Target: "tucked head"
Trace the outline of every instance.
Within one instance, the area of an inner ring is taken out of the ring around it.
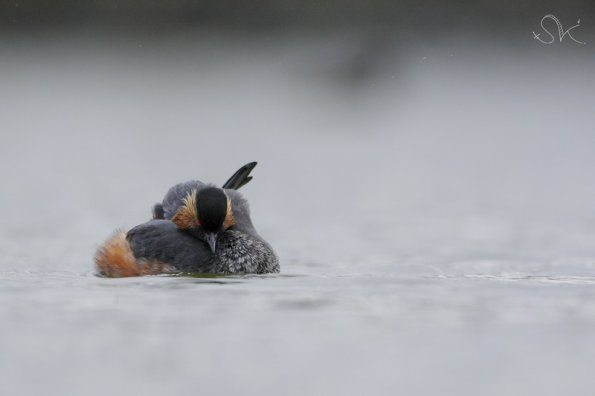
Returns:
[[[207,187],[198,191],[193,190],[184,198],[183,203],[173,215],[172,220],[178,228],[189,231],[196,237],[208,243],[213,253],[215,252],[217,238],[219,234],[235,224],[231,202],[229,198],[222,189],[214,187]]]

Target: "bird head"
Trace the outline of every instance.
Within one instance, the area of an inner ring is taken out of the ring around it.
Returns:
[[[190,233],[197,238],[207,243],[214,254],[216,250],[217,240],[220,234],[235,224],[231,202],[229,198],[222,189],[215,187],[207,187],[197,191],[193,190],[183,199],[183,203],[173,215],[171,220],[175,223],[177,227]]]

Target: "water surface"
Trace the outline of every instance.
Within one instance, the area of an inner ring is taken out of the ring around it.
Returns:
[[[2,39],[0,116],[3,142],[0,147],[3,212],[0,245],[0,393],[8,395],[203,394],[401,394],[418,395],[589,394],[595,348],[595,167],[592,105],[594,101],[593,54],[572,49],[529,50],[470,40],[388,46],[378,63],[358,65],[361,41],[339,35],[322,40],[305,37],[223,37],[202,34],[148,41],[136,37],[100,39],[63,37]],[[194,178],[221,183],[244,162],[260,161],[244,191],[251,204],[255,226],[280,254],[282,270],[280,275],[203,278],[163,276],[108,280],[94,275],[93,250],[116,228],[129,228],[150,218],[150,209],[173,183]]]

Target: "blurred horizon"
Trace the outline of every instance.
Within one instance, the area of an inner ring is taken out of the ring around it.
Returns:
[[[84,1],[59,0],[51,2],[33,1],[0,1],[0,29],[28,30],[38,28],[51,29],[92,27],[102,29],[121,29],[144,30],[148,32],[175,30],[183,28],[208,28],[252,30],[277,28],[286,29],[348,28],[359,29],[393,28],[412,31],[433,30],[449,32],[472,30],[504,30],[537,26],[541,17],[547,14],[555,14],[565,26],[575,22],[581,18],[585,27],[595,22],[592,18],[595,14],[595,3],[584,0],[574,0],[565,2],[532,0],[526,2],[494,0],[445,2],[437,0],[416,1],[412,0],[390,1],[384,0],[360,1],[288,1],[282,2],[267,0],[252,2],[229,0],[216,2],[187,0],[165,1],[141,1],[137,0],[117,1]]]

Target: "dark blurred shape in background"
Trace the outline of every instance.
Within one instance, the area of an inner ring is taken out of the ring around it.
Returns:
[[[92,26],[106,28],[121,27],[145,29],[149,30],[188,27],[207,27],[211,26],[235,28],[288,27],[338,27],[395,26],[413,29],[432,27],[457,29],[483,26],[487,28],[515,26],[549,13],[554,13],[561,19],[575,20],[578,12],[585,19],[595,10],[595,3],[587,0],[557,1],[540,1],[490,0],[474,1],[464,0],[454,1],[427,0],[422,2],[413,0],[325,1],[312,0],[294,1],[274,1],[270,0],[250,1],[227,0],[219,1],[176,0],[146,1],[133,0],[121,1],[76,1],[72,0],[38,1],[12,1],[0,1],[0,22],[4,28],[61,27]]]

